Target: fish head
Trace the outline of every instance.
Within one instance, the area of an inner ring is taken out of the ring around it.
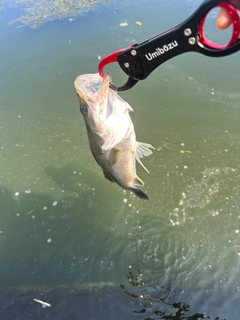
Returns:
[[[93,144],[98,144],[103,153],[112,148],[133,131],[133,125],[130,118],[129,113],[132,109],[129,104],[125,101],[113,90],[109,86],[111,79],[110,74],[106,73],[103,78],[98,74],[87,74],[79,76],[75,81],[74,84],[79,100],[80,106],[80,110],[84,118],[88,135],[90,146]]]
[[[74,84],[79,101],[80,105],[80,110],[85,120],[88,130],[89,131],[97,133],[101,128],[101,122],[103,122],[104,115],[107,113],[108,106],[109,92],[109,85],[111,81],[111,76],[107,73],[103,78],[98,74],[88,74],[79,76],[75,81]]]

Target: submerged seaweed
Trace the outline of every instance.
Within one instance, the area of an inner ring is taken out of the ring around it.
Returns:
[[[105,5],[110,1],[106,0],[37,0],[39,1],[31,0],[16,0],[10,1],[4,0],[0,0],[0,11],[7,8],[19,8],[23,9],[23,13],[20,17],[15,19],[10,22],[10,24],[17,24],[17,27],[20,27],[24,25],[28,25],[34,28],[38,27],[40,24],[44,23],[58,19],[68,18],[71,22],[72,18],[84,12],[86,12],[92,9],[97,5]]]

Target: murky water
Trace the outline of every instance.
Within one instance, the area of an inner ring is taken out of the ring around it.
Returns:
[[[34,29],[31,24],[20,28],[21,22],[11,25],[7,24],[25,13],[24,7],[8,8],[0,15],[1,41],[0,58],[0,187],[1,206],[0,225],[0,284],[3,291],[13,287],[23,291],[17,299],[11,301],[9,292],[1,302],[2,319],[11,319],[11,311],[19,315],[15,319],[73,319],[237,319],[239,314],[240,284],[240,134],[239,53],[224,58],[214,59],[191,53],[170,60],[131,90],[121,95],[136,111],[131,114],[138,140],[151,143],[157,148],[153,155],[144,161],[151,174],[138,167],[138,174],[145,183],[144,189],[151,200],[144,202],[105,179],[90,152],[83,120],[80,114],[73,83],[77,75],[96,72],[99,58],[113,51],[144,40],[181,22],[193,12],[201,2],[194,1],[167,1],[108,2],[80,15],[72,12],[61,20],[54,18]],[[56,305],[63,306],[70,291],[59,293],[62,287],[80,291],[75,312],[66,302],[65,315],[56,316]],[[27,289],[34,293],[34,298],[48,297],[53,308],[38,309]],[[110,66],[116,84],[122,84],[126,79],[120,68]],[[26,315],[19,305],[22,300],[32,311]],[[126,28],[119,25],[123,22],[127,22]],[[89,290],[94,285],[95,291]]]

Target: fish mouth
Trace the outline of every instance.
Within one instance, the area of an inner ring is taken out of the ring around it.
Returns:
[[[100,95],[105,95],[105,97],[108,93],[108,88],[112,79],[109,73],[106,73],[103,78],[97,73],[98,74],[88,74],[77,77],[74,83],[75,91],[76,89],[77,94],[83,98],[89,97],[95,95],[93,94],[98,95],[100,92]]]
[[[99,113],[101,115],[105,115],[108,109],[109,92],[110,88],[109,85],[111,81],[111,77],[109,73],[106,73],[103,78],[102,82],[95,96],[96,101],[98,101],[100,106]]]
[[[100,114],[104,115],[107,111],[108,107],[108,102],[110,90],[109,86],[112,79],[109,73],[106,73],[103,78],[97,73],[95,74],[88,74],[80,76],[75,80],[74,84],[77,94],[79,98],[80,104],[88,105],[90,111]]]
[[[103,78],[102,82],[97,92],[99,94],[103,96],[104,97],[106,97],[108,95],[109,85],[110,84],[112,79],[109,73],[106,73]]]

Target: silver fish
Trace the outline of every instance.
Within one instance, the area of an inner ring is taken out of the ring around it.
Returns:
[[[148,196],[143,191],[138,188],[144,185],[143,181],[136,175],[136,160],[140,163],[147,172],[148,171],[139,159],[145,156],[149,156],[153,152],[149,149],[155,149],[152,145],[136,141],[136,137],[133,124],[128,113],[133,110],[128,103],[123,100],[116,92],[109,88],[109,84],[111,81],[111,77],[108,73],[102,78],[97,74],[87,74],[79,76],[75,81],[74,84],[80,103],[80,109],[85,121],[90,147],[93,155],[96,161],[102,169],[104,174],[105,178],[112,182],[115,182],[123,188],[131,190],[141,199],[147,200]]]

